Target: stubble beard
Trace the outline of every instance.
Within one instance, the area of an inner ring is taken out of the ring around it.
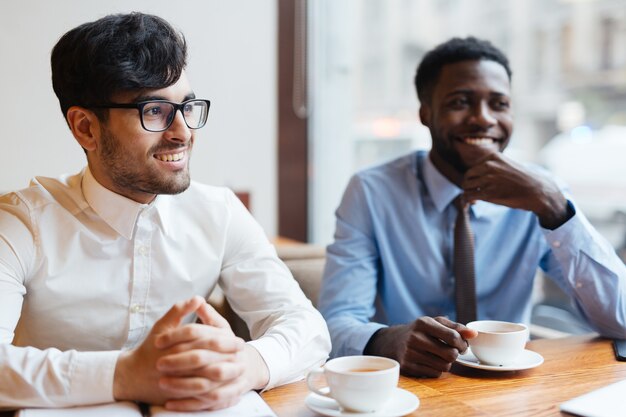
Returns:
[[[186,190],[190,184],[189,166],[176,172],[164,173],[155,166],[142,161],[138,161],[124,151],[119,140],[107,130],[103,128],[101,141],[102,149],[102,165],[107,171],[112,181],[119,190],[127,190],[134,193],[159,194],[179,194]]]

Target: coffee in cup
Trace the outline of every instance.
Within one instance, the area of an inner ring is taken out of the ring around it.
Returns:
[[[528,327],[524,324],[501,321],[485,320],[480,320],[469,323],[465,326],[478,332],[477,338],[467,339],[472,352],[480,362],[488,365],[501,366],[513,365],[519,358],[524,350],[526,342],[528,341],[529,335]]]
[[[307,383],[309,390],[317,394],[334,399],[343,410],[355,412],[372,412],[379,411],[384,408],[385,404],[391,397],[398,384],[399,376],[399,364],[394,360],[388,358],[373,356],[347,356],[333,359],[327,362],[323,367],[310,371],[307,377]],[[323,373],[328,385],[328,389],[319,389],[314,384],[312,378]]]

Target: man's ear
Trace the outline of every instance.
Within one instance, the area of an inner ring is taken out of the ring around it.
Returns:
[[[96,149],[100,131],[99,121],[96,115],[91,111],[79,106],[71,106],[67,112],[67,122],[75,138],[82,148],[88,151],[92,151]]]
[[[423,104],[420,106],[419,113],[419,117],[422,124],[427,127],[430,127],[431,123],[432,114],[432,110],[428,104]]]

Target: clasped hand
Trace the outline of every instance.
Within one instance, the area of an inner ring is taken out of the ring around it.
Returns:
[[[116,366],[114,384],[114,395],[117,400],[143,401],[152,404],[162,404],[170,410],[200,410],[224,408],[235,404],[242,394],[267,382],[267,368],[256,350],[234,335],[227,321],[199,296],[185,301],[175,304],[153,327],[146,339],[135,349],[121,353]],[[202,323],[182,324],[184,317],[195,312]]]

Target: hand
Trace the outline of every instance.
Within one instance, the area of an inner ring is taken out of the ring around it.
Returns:
[[[490,153],[480,162],[468,169],[461,184],[467,201],[481,200],[513,208],[531,211],[536,214],[542,226],[549,229],[555,229],[567,221],[572,215],[568,207],[567,201],[556,184],[548,177],[536,172],[531,172],[527,168],[498,152]]]
[[[115,366],[113,393],[116,400],[142,401],[152,404],[163,404],[169,397],[160,389],[158,381],[161,376],[156,367],[156,361],[168,353],[155,347],[155,340],[160,333],[179,327],[184,317],[198,310],[206,301],[200,297],[194,297],[188,300],[175,304],[161,319],[157,321],[144,341],[135,349],[121,353]]]
[[[165,403],[165,407],[171,410],[186,411],[216,409],[225,408],[235,404],[244,393],[252,389],[263,388],[269,380],[269,370],[257,350],[234,335],[227,321],[208,304],[204,304],[197,311],[198,316],[203,324],[190,324],[161,333],[155,340],[155,345],[160,349],[166,350],[170,353],[157,360],[157,368],[163,375],[159,380],[159,387],[172,398]]]
[[[466,350],[468,345],[466,340],[477,336],[476,331],[443,317],[422,317],[409,324],[394,326],[381,329],[374,334],[366,346],[364,354],[388,357],[399,361],[401,373],[408,376],[425,377],[439,377],[444,372],[449,371],[453,362],[457,359],[458,355]]]

